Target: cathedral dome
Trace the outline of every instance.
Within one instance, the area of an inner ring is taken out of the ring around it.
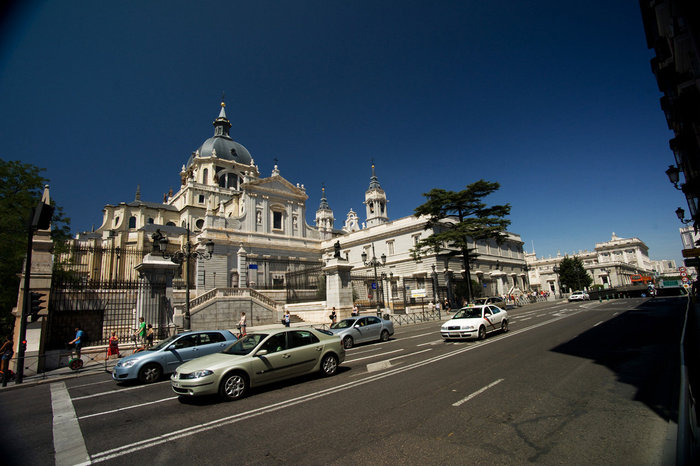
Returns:
[[[220,115],[213,123],[215,130],[214,135],[206,140],[192,155],[187,163],[187,168],[191,165],[195,157],[216,157],[225,160],[234,161],[241,164],[250,165],[252,161],[252,157],[245,147],[232,139],[229,134],[229,130],[231,125],[225,114],[225,105],[222,101]]]

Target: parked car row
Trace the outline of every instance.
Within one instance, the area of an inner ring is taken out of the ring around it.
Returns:
[[[317,372],[324,376],[333,376],[345,358],[346,350],[357,344],[372,341],[386,342],[394,333],[394,326],[391,320],[373,316],[356,316],[334,323],[329,330],[298,327],[294,328],[282,327],[249,333],[238,340],[229,330],[188,331],[169,337],[153,347],[120,359],[112,371],[112,378],[118,382],[137,380],[146,383],[152,383],[169,373],[172,390],[183,398],[205,395],[218,395],[227,400],[236,400],[246,395],[250,388],[307,374]],[[486,334],[495,330],[508,331],[507,312],[494,305],[464,307],[441,327],[441,335],[446,340],[456,338],[485,338]]]

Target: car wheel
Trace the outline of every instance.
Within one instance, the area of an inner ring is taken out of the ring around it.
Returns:
[[[503,333],[504,333],[508,332],[509,328],[508,320],[504,319],[501,324],[501,329]]]
[[[486,336],[486,331],[484,326],[479,327],[478,338],[480,340],[484,340]]]
[[[389,333],[387,330],[383,330],[381,333],[380,337],[380,341],[383,342],[387,342],[389,339]]]
[[[219,388],[219,392],[222,397],[229,400],[236,400],[242,398],[248,392],[249,384],[247,377],[242,372],[234,372],[226,375],[222,381]]]
[[[338,366],[338,358],[333,354],[326,354],[323,358],[321,362],[321,371],[324,376],[333,376],[337,372]]]
[[[353,347],[354,343],[353,338],[350,336],[346,336],[343,340],[343,345],[345,349],[349,349]]]
[[[161,378],[162,374],[162,369],[157,363],[151,363],[144,366],[139,372],[138,376],[139,380],[143,383],[152,383],[157,381]]]

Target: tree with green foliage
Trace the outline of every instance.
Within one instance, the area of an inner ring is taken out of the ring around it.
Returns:
[[[470,240],[474,241],[494,239],[499,243],[506,237],[505,231],[511,221],[505,218],[510,213],[510,204],[487,206],[482,199],[498,190],[501,186],[496,182],[489,182],[482,179],[466,186],[466,189],[457,192],[440,189],[433,189],[424,195],[428,201],[415,209],[414,216],[419,217],[424,216],[429,217],[423,229],[432,231],[431,235],[419,241],[412,251],[414,258],[418,258],[430,251],[443,256],[461,256],[466,276],[464,277],[467,285],[466,294],[467,301],[471,302],[474,297],[469,264],[470,258],[475,257],[469,244]]]
[[[42,169],[30,164],[17,161],[6,161],[0,158],[0,282],[4,286],[0,287],[0,335],[6,335],[11,331],[14,321],[11,311],[16,306],[21,274],[27,247],[29,228],[29,220],[33,210],[39,203],[48,180],[41,175]],[[57,240],[64,240],[70,237],[70,220],[64,216],[63,210],[52,202],[55,208],[52,220],[52,239]]]
[[[579,258],[566,256],[559,262],[559,278],[562,285],[566,288],[574,290],[582,290],[585,288],[590,287],[593,281],[592,277],[586,272],[582,262]]]

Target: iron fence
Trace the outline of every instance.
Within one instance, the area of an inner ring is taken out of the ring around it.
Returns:
[[[287,303],[296,303],[314,301],[322,301],[326,299],[325,276],[321,266],[315,266],[286,272],[284,280],[287,293]]]

